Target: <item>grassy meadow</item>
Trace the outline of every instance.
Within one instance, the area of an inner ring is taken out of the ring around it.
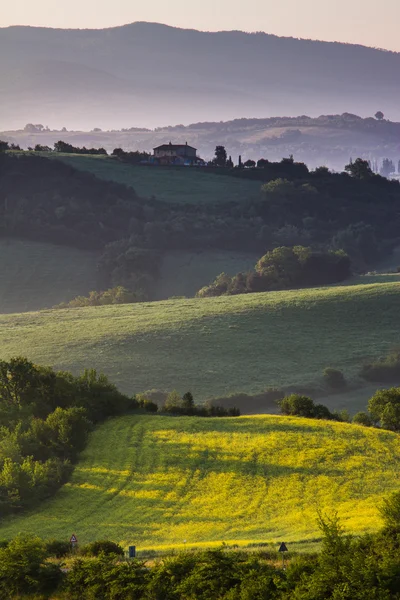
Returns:
[[[79,372],[86,366],[103,371],[125,392],[132,393],[152,389],[192,391],[196,400],[238,392],[257,393],[270,386],[304,386],[321,383],[323,369],[328,366],[341,369],[352,385],[361,384],[356,375],[364,361],[380,356],[399,343],[398,311],[400,292],[398,280],[384,283],[385,277],[377,277],[378,283],[352,285],[201,299],[185,299],[127,305],[42,311],[22,314],[0,315],[0,358],[22,354],[39,363]],[[364,395],[355,395],[353,405],[345,402],[346,396],[337,397],[336,402],[353,412],[364,408],[371,391],[369,387]],[[331,397],[330,408],[335,408],[335,396]]]
[[[22,531],[38,534],[45,538],[68,539],[74,531],[81,544],[97,539],[111,539],[125,545],[136,544],[139,549],[211,545],[223,542],[244,544],[285,540],[289,544],[311,543],[319,537],[316,521],[318,509],[330,513],[336,509],[346,530],[356,534],[375,530],[381,525],[378,510],[383,498],[400,486],[400,437],[393,433],[346,424],[275,416],[263,416],[215,419],[187,417],[140,416],[131,415],[110,420],[95,430],[69,482],[61,488],[54,498],[44,503],[33,514],[9,519],[0,526],[0,538],[6,538]]]
[[[47,157],[60,160],[78,169],[90,172],[98,178],[117,182],[134,188],[139,196],[152,197],[165,202],[198,204],[199,203],[212,203],[241,200],[245,201],[259,197],[260,193],[261,183],[256,181],[250,181],[203,172],[200,168],[194,169],[179,167],[171,168],[160,167],[156,168],[127,164],[106,156],[61,154],[42,153]]]

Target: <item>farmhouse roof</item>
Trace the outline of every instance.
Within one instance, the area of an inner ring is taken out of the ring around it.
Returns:
[[[183,148],[189,148],[193,150],[197,150],[197,149],[187,144],[174,144],[171,143],[167,144],[163,144],[157,147],[153,148],[154,152],[156,150],[177,150]]]

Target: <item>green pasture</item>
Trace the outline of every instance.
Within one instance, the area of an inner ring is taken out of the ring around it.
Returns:
[[[86,365],[104,371],[124,392],[131,393],[152,389],[192,391],[197,401],[236,392],[257,393],[270,386],[304,386],[322,383],[322,370],[328,366],[341,369],[353,387],[360,384],[357,375],[364,361],[384,355],[399,342],[398,308],[400,300],[400,287],[398,281],[383,283],[359,284],[320,288],[201,299],[184,299],[127,305],[42,311],[22,314],[0,315],[0,358],[16,355],[25,355],[36,362],[79,373]],[[352,412],[365,407],[371,389],[366,396],[354,396],[354,403],[347,404],[343,395],[337,400]],[[335,408],[335,395],[329,405]]]
[[[135,544],[139,550],[215,545],[223,542],[243,544],[285,541],[289,544],[313,543],[318,537],[317,510],[330,514],[336,509],[346,530],[355,534],[377,530],[381,524],[378,510],[383,498],[400,486],[400,437],[390,432],[340,423],[272,416],[261,416],[220,419],[131,415],[110,420],[95,430],[69,482],[61,488],[54,498],[45,502],[31,514],[6,520],[0,527],[0,538],[7,538],[20,532],[37,534],[45,538],[68,539],[74,532],[81,544],[97,539],[111,539],[124,545]]]
[[[251,181],[209,173],[199,168],[177,167],[165,167],[130,165],[109,157],[103,156],[41,153],[48,157],[58,159],[78,169],[89,172],[101,179],[114,181],[134,188],[138,195],[145,197],[152,197],[165,202],[194,204],[252,200],[260,196],[261,182]]]

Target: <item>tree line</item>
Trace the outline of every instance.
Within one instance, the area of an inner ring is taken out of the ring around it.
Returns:
[[[321,285],[340,282],[349,277],[351,273],[349,256],[342,250],[324,252],[320,251],[313,251],[311,247],[295,246],[293,247],[280,247],[266,253],[256,264],[254,270],[246,273],[239,273],[232,277],[222,273],[209,285],[204,287],[196,293],[197,297],[203,297],[260,292]]]

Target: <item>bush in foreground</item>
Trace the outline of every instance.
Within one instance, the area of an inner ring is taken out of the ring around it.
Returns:
[[[90,556],[97,557],[103,554],[107,556],[115,555],[118,556],[123,556],[124,552],[123,548],[118,544],[114,542],[107,540],[99,540],[86,545],[80,549],[80,553],[84,556]]]
[[[286,568],[282,568],[277,554],[273,556],[262,551],[253,554],[238,550],[233,551],[223,547],[218,549],[178,553],[147,565],[137,559],[126,561],[113,554],[87,558],[78,557],[71,564],[67,573],[63,574],[59,566],[48,562],[44,544],[40,539],[19,537],[9,543],[7,548],[0,550],[0,598],[57,598],[68,600],[234,600],[399,600],[400,558],[398,551],[398,536],[400,529],[400,492],[386,499],[381,509],[384,527],[380,532],[355,538],[346,534],[336,514],[326,515],[319,514],[319,525],[322,537],[321,551],[317,554],[289,555]]]

